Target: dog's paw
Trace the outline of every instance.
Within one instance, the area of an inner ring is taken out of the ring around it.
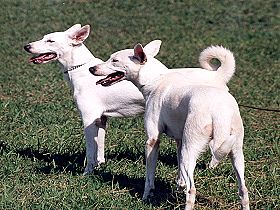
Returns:
[[[149,190],[149,192],[144,192],[142,199],[144,202],[150,203],[154,196],[154,189],[150,189],[152,190]]]
[[[93,164],[88,164],[84,170],[83,175],[83,176],[90,175],[97,173],[98,173],[97,170],[103,169],[104,165],[105,166],[104,162],[105,164],[105,159],[103,160],[97,162],[99,163]]]
[[[186,203],[185,208],[185,210],[193,210],[194,208],[194,204],[188,203]]]
[[[83,173],[83,176],[87,176],[92,174],[93,172],[94,171],[89,171],[85,169]]]
[[[101,164],[102,165],[106,162],[104,158],[102,159],[98,159],[98,168]]]
[[[212,169],[216,167],[219,163],[220,161],[213,157],[212,158],[212,159],[209,165],[209,168]]]
[[[93,173],[94,172],[94,168],[95,168],[91,163],[90,165],[86,165],[88,166],[84,169],[83,176],[89,175]]]
[[[177,187],[176,190],[179,191],[184,191],[185,190],[187,186],[185,185],[178,185],[177,183]]]
[[[181,178],[177,178],[177,191],[183,191],[186,187],[185,181]]]

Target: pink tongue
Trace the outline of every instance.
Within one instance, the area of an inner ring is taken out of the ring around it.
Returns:
[[[32,58],[28,61],[31,63],[33,62],[34,63],[39,64],[43,62],[43,60],[41,58],[37,57],[36,58]]]
[[[31,62],[32,62],[36,64],[40,64],[47,60],[52,59],[54,56],[55,58],[55,55],[50,53],[45,53],[47,54],[42,54],[35,57],[33,57],[28,61]]]
[[[109,85],[111,80],[110,76],[109,78],[107,77],[105,78],[100,80],[96,82],[96,85],[101,84],[103,86]]]

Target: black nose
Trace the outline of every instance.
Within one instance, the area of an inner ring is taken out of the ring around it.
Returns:
[[[95,74],[96,70],[97,70],[96,66],[91,67],[89,69],[90,73]]]
[[[28,44],[24,46],[24,49],[28,52],[30,52],[31,46],[32,45]]]

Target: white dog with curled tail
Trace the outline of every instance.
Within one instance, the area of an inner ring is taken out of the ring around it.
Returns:
[[[97,77],[89,73],[88,68],[95,65],[103,62],[92,54],[84,44],[90,32],[90,25],[81,26],[80,24],[76,24],[66,30],[61,32],[54,32],[46,35],[40,40],[25,45],[24,48],[28,53],[37,54],[29,60],[33,64],[43,64],[57,60],[63,65],[61,69],[65,78],[69,83],[73,90],[73,95],[82,118],[86,143],[86,153],[87,163],[83,174],[88,174],[92,172],[94,168],[100,164],[105,162],[104,153],[104,143],[106,127],[106,122],[108,117],[129,117],[141,114],[144,112],[145,101],[142,95],[134,85],[127,81],[120,83],[113,87],[104,88],[93,84],[101,78]],[[217,82],[215,72],[205,71],[208,78],[202,82],[216,80],[213,85],[228,89],[224,81]],[[190,75],[198,73],[187,69],[183,69],[186,77],[193,77]],[[126,94],[123,94],[123,90],[126,90]],[[202,74],[199,78],[204,76]]]
[[[133,49],[122,50],[111,55],[110,59],[106,62],[90,68],[91,72],[96,75],[109,75],[96,83],[105,86],[109,86],[125,79],[131,81],[141,92],[146,100],[145,113],[145,128],[148,139],[146,143],[146,178],[143,199],[147,199],[154,187],[154,179],[159,147],[159,138],[160,134],[165,133],[172,138],[176,139],[178,147],[178,158],[179,170],[178,185],[183,188],[186,195],[186,202],[185,209],[189,210],[194,208],[196,190],[193,176],[197,158],[209,145],[212,155],[212,159],[210,163],[211,168],[215,167],[228,153],[231,160],[238,180],[242,209],[249,210],[249,202],[248,191],[245,185],[244,172],[244,164],[243,145],[244,129],[237,102],[234,98],[226,89],[214,84],[225,84],[229,81],[233,74],[235,69],[235,63],[234,58],[231,52],[223,47],[213,46],[203,51],[200,57],[200,64],[207,70],[199,69],[190,69],[194,72],[188,76],[184,75],[181,71],[172,72],[164,67],[164,65],[154,58],[155,54],[159,51],[159,41],[153,41],[143,48],[141,44],[137,44]],[[218,59],[221,64],[219,68],[209,63],[212,58]],[[218,71],[206,71],[208,70],[217,70]]]

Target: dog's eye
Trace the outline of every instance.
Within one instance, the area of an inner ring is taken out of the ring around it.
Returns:
[[[56,41],[50,40],[45,41],[51,43],[55,42]]]
[[[112,59],[112,62],[118,62],[118,60],[116,59]]]

